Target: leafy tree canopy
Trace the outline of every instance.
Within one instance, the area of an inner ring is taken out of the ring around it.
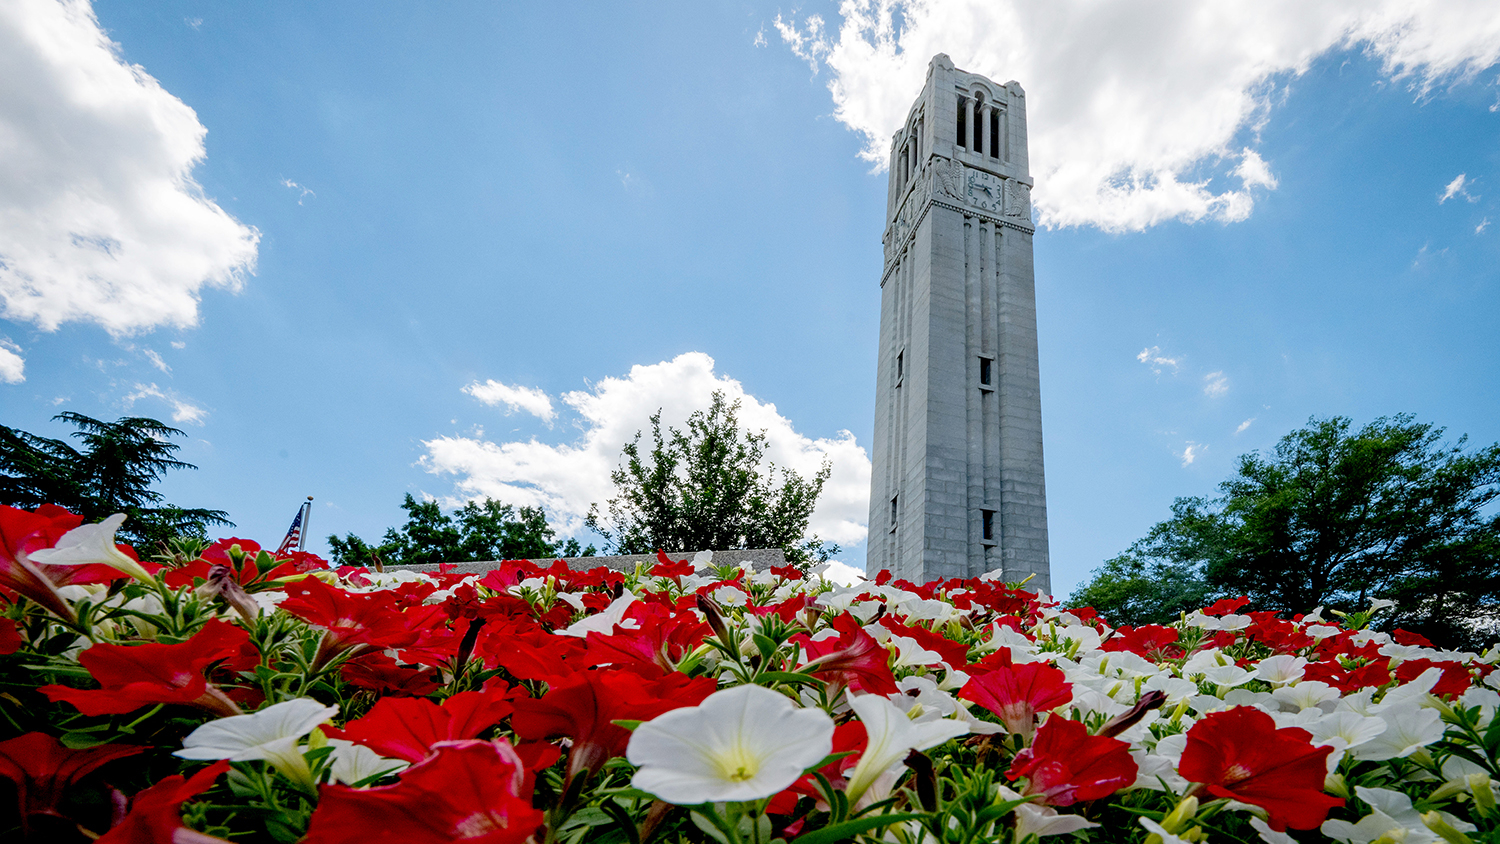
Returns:
[[[576,539],[554,543],[555,534],[541,508],[517,507],[487,499],[482,504],[471,501],[450,515],[445,513],[436,501],[418,502],[407,493],[401,506],[409,518],[403,526],[387,529],[381,543],[371,546],[352,533],[343,537],[329,536],[331,555],[336,565],[368,565],[377,559],[383,564],[428,564],[474,561],[590,556],[596,553],[592,545],[582,549]]]
[[[769,463],[763,468],[766,434],[742,430],[738,422],[739,400],[728,404],[722,392],[715,391],[708,411],[696,411],[689,417],[685,432],[672,427],[663,432],[659,411],[651,417],[652,450],[642,454],[640,433],[623,447],[624,464],[611,474],[618,495],[607,502],[607,517],[601,517],[597,505],[592,507],[585,523],[605,538],[607,548],[619,554],[646,554],[661,550],[677,551],[782,548],[789,562],[800,565],[827,561],[839,547],[806,535],[807,525],[831,468],[827,461],[811,479]]]
[[[1259,608],[1297,613],[1323,606],[1344,612],[1361,609],[1377,598],[1395,600],[1396,612],[1389,622],[1451,645],[1478,643],[1500,604],[1500,517],[1491,505],[1500,494],[1500,444],[1467,451],[1467,437],[1443,443],[1443,429],[1400,415],[1380,418],[1356,431],[1348,418],[1315,419],[1282,438],[1270,454],[1251,453],[1240,457],[1236,474],[1221,484],[1217,499],[1181,498],[1173,504],[1173,514],[1119,557],[1110,560],[1071,598],[1124,621],[1165,621],[1214,597],[1248,595]]]
[[[174,457],[180,447],[170,440],[185,433],[154,419],[130,416],[109,423],[67,411],[53,418],[70,423],[79,430],[70,435],[80,441],[81,451],[62,440],[48,438],[0,425],[0,504],[31,510],[50,502],[95,522],[117,512],[129,516],[119,534],[121,539],[141,547],[164,544],[179,536],[205,537],[209,526],[233,524],[221,510],[183,508],[163,503],[163,496],[152,487],[171,470],[197,468]]]

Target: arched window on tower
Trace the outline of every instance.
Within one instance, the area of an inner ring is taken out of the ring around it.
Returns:
[[[968,130],[966,122],[966,115],[968,107],[968,98],[961,95],[957,99],[957,133],[956,142],[959,147],[968,147]]]
[[[979,154],[983,155],[983,133],[984,97],[983,93],[977,93],[973,112],[974,116],[972,131],[972,143],[969,148]]]
[[[988,151],[989,157],[997,159],[1001,157],[1002,142],[1000,109],[992,109],[990,113],[990,147]]]

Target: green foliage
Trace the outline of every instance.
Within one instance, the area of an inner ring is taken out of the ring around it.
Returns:
[[[803,566],[829,560],[840,548],[804,534],[816,503],[832,467],[827,463],[810,479],[770,464],[762,471],[766,434],[741,430],[737,418],[740,402],[728,403],[721,392],[715,391],[708,411],[696,411],[688,418],[686,431],[661,427],[660,412],[652,416],[652,449],[643,456],[640,433],[623,447],[624,464],[611,474],[618,495],[607,502],[608,517],[602,519],[595,504],[585,522],[604,537],[608,548],[620,554],[648,554],[660,550],[679,551],[782,548],[789,562]]]
[[[48,438],[0,425],[0,504],[27,509],[50,503],[60,506],[93,522],[119,512],[130,516],[118,534],[121,540],[142,547],[164,545],[177,537],[205,537],[209,525],[233,526],[224,511],[182,508],[162,503],[163,496],[152,488],[169,470],[197,468],[173,457],[180,447],[169,440],[185,433],[154,419],[130,416],[108,423],[72,412],[65,412],[53,418],[68,422],[78,429],[72,436],[82,441],[82,451],[61,440]]]
[[[592,545],[582,549],[576,539],[554,542],[555,533],[541,508],[517,507],[487,499],[482,504],[471,501],[450,516],[434,501],[418,502],[407,493],[401,506],[408,516],[405,525],[388,529],[379,545],[372,546],[353,534],[327,537],[335,565],[370,565],[376,558],[383,564],[434,564],[447,562],[592,556],[596,553]]]
[[[1500,493],[1500,444],[1466,452],[1466,437],[1450,445],[1442,441],[1443,429],[1400,415],[1376,420],[1356,431],[1348,418],[1316,419],[1283,437],[1270,454],[1243,454],[1235,475],[1221,484],[1217,499],[1183,498],[1174,502],[1172,518],[1155,526],[1148,536],[1106,564],[1071,599],[1092,604],[1103,613],[1124,610],[1119,617],[1160,622],[1216,596],[1247,595],[1262,609],[1304,613],[1320,605],[1347,612],[1364,608],[1376,597],[1398,602],[1392,623],[1448,644],[1474,644],[1484,637],[1463,621],[1493,617],[1500,594],[1500,518],[1489,507]]]

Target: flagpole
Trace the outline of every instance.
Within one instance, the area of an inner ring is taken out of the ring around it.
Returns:
[[[299,536],[298,551],[305,551],[305,543],[310,523],[311,505],[313,497],[308,495],[307,502],[303,505],[304,511],[301,535]]]

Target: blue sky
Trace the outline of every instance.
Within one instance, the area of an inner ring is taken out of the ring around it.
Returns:
[[[1500,20],[1482,4],[1389,4],[1387,19],[1317,13],[1289,36],[1261,19],[1183,22],[1166,2],[1137,29],[1003,4],[897,4],[893,31],[882,34],[874,4],[681,3],[589,5],[322,3],[95,2],[91,10],[135,78],[88,38],[87,4],[26,0],[0,21],[0,43],[22,43],[68,11],[73,39],[0,83],[0,127],[31,142],[25,165],[0,163],[0,339],[0,422],[57,436],[55,412],[173,417],[187,433],[181,456],[201,467],[164,483],[171,502],[229,510],[240,534],[275,543],[304,495],[316,496],[312,533],[376,535],[399,520],[403,492],[452,500],[485,492],[577,513],[608,493],[607,471],[623,442],[657,406],[679,419],[715,385],[745,397],[747,418],[771,432],[774,457],[799,469],[834,460],[831,500],[817,521],[859,566],[873,392],[885,178],[862,156],[916,94],[927,59],[941,48],[963,67],[1027,86],[1041,228],[1035,246],[1054,583],[1062,593],[1165,516],[1174,496],[1209,494],[1243,452],[1266,448],[1310,416],[1412,413],[1482,444],[1500,440],[1500,113],[1496,113]],[[183,172],[202,186],[194,206],[140,199]],[[207,132],[195,166],[193,118]]]

